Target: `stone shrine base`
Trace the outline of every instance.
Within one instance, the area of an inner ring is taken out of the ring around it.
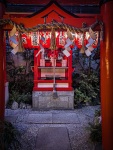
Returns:
[[[40,109],[74,109],[74,91],[56,91],[58,92],[54,94],[58,94],[56,95],[58,96],[54,98],[54,95],[53,91],[33,91],[32,96],[32,104],[33,108]]]

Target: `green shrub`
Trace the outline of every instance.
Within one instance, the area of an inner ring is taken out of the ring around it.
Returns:
[[[4,149],[5,150],[21,150],[21,145],[19,141],[20,137],[20,133],[19,132],[10,122],[6,121],[0,121],[0,130],[1,128],[0,133],[0,147]]]
[[[7,104],[7,107],[10,107],[14,101],[17,101],[15,102],[20,103],[20,95],[18,91],[16,91],[12,90],[10,94],[9,92],[9,100]]]
[[[26,93],[32,93],[33,87],[33,81],[24,79],[23,77],[22,79],[18,79],[15,81],[13,81],[9,82],[9,91],[11,94],[13,90],[14,91],[21,93],[19,94]]]
[[[15,79],[17,80],[13,80],[9,82],[9,94],[10,92],[9,96],[9,100],[7,106],[8,107],[10,107],[15,100],[19,105],[21,101],[22,102],[28,104],[32,104],[32,95],[33,85],[33,81],[29,79],[27,79],[24,75],[18,78]]]
[[[18,100],[19,98],[19,102],[18,103],[22,102],[26,104],[31,104],[32,98],[32,97],[31,93],[21,93],[23,94],[19,95]]]
[[[101,124],[95,124],[97,125],[89,123],[90,127],[90,137],[91,141],[95,143],[96,142],[102,142],[102,128]]]
[[[7,106],[8,107],[10,107],[15,100],[19,105],[21,102],[27,104],[32,104],[32,96],[30,92],[28,93],[24,93],[20,94],[20,93],[16,91],[12,91],[9,96],[9,100]]]
[[[93,123],[89,123],[90,137],[91,141],[95,143],[101,143],[102,141],[102,131],[101,118],[101,113],[100,109],[98,110],[96,110],[95,113],[94,119]]]
[[[99,79],[97,75],[98,74],[92,73],[90,75],[86,73],[81,73],[79,76],[78,82],[77,86],[74,91],[75,95],[74,97],[75,105],[75,106],[81,103],[84,104],[88,103],[88,104],[92,105],[99,104],[99,86],[100,82],[99,84]]]

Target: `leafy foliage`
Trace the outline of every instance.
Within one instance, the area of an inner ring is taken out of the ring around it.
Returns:
[[[92,142],[102,142],[102,128],[101,124],[96,125],[94,124],[89,123],[90,127],[90,138]]]
[[[33,85],[33,81],[29,80],[25,80],[27,79],[25,78],[21,79],[17,79],[16,81],[13,81],[9,82],[9,91],[11,94],[14,90],[15,91],[21,94],[23,93],[27,94],[25,93],[32,93]]]
[[[24,93],[20,94],[20,93],[14,90],[10,93],[9,97],[9,101],[7,105],[9,108],[11,106],[14,101],[15,101],[19,104],[22,102],[26,104],[31,104],[32,100],[32,96],[31,93]]]
[[[100,103],[100,56],[100,41],[98,41],[98,45],[97,48],[94,49],[91,55],[92,56],[87,57],[85,53],[81,54],[79,49],[77,47],[73,52],[73,66],[75,69],[72,75],[72,81],[73,79],[72,85],[74,89],[74,97],[75,107],[77,107],[81,104],[82,105],[90,104],[91,105],[95,105]]]
[[[101,116],[100,109],[96,111],[95,112],[95,117],[93,123],[89,123],[90,137],[91,141],[95,143],[99,143],[97,142],[101,143],[102,141],[102,131],[101,118],[100,120]]]
[[[7,75],[9,82],[9,94],[10,92],[8,106],[10,106],[13,102],[14,101],[18,102],[18,103],[22,102],[24,103],[31,104],[32,102],[32,98],[33,82],[33,74],[31,70],[29,70],[31,64],[30,61],[31,63],[31,58],[33,53],[31,53],[31,51],[26,50],[22,55],[21,53],[21,57],[23,57],[23,58],[26,63],[23,63],[27,65],[25,66],[21,66],[23,65],[19,66],[15,65],[15,63],[12,57],[7,60],[11,60],[9,61],[7,61]],[[6,54],[9,56],[12,54],[10,53]]]
[[[7,107],[10,107],[14,101],[19,102],[19,96],[20,96],[19,92],[15,91],[11,91],[13,92],[9,93],[9,100],[7,104]]]
[[[75,105],[80,104],[78,103],[82,103],[84,104],[88,103],[93,105],[96,104],[96,99],[99,99],[99,79],[96,73],[93,73],[89,75],[84,73],[81,73],[79,77],[79,81],[78,85],[75,89]]]
[[[0,137],[0,147],[3,147],[4,149],[5,150],[21,150],[21,145],[19,141],[20,135],[19,131],[9,122],[7,121],[0,121],[0,130],[1,128]]]

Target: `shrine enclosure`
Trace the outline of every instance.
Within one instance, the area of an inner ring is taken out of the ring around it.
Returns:
[[[10,43],[13,48],[12,53],[16,54],[18,52],[22,52],[22,48],[19,47],[14,40],[17,40],[17,43],[21,43],[24,48],[33,49],[34,51],[34,65],[30,67],[34,73],[34,86],[32,96],[32,100],[33,108],[37,108],[40,109],[45,108],[70,109],[74,109],[74,92],[72,86],[72,74],[73,70],[72,65],[72,51],[76,45],[80,49],[82,54],[83,53],[89,57],[94,48],[97,47],[98,37],[103,39],[103,24],[101,19],[101,15],[97,14],[98,15],[90,15],[80,16],[72,14],[63,8],[56,2],[51,2],[44,7],[44,8],[37,12],[26,17],[12,17],[9,15],[4,15],[3,19],[0,24],[4,26],[4,31],[9,30],[9,36],[14,30],[14,35],[10,36]],[[21,34],[21,39],[17,37]]]
[[[101,82],[100,87],[101,93],[100,98],[101,96],[102,122],[102,144],[104,150],[112,150],[113,148],[113,98],[113,92],[112,88],[113,84],[113,24],[113,0],[101,0],[101,6],[100,4],[101,13],[96,15],[87,14],[83,15],[75,15],[65,10],[57,2],[51,1],[49,4],[39,11],[33,14],[26,17],[21,17],[14,15],[12,16],[8,15],[4,15],[4,7],[3,3],[0,3],[0,99],[0,119],[3,120],[4,118],[5,103],[4,96],[5,91],[4,86],[6,81],[5,70],[5,43],[3,37],[3,31],[11,31],[14,27],[23,37],[23,46],[31,46],[34,50],[34,66],[31,68],[34,72],[34,77],[33,100],[33,108],[57,108],[73,109],[74,105],[73,102],[74,94],[73,90],[71,86],[72,80],[71,76],[72,72],[72,50],[75,42],[81,48],[81,52],[86,54],[89,58],[95,45],[93,44],[88,46],[88,44],[92,41],[90,35],[86,36],[86,32],[89,32],[89,29],[92,32],[99,31],[100,35],[100,76]],[[14,48],[13,52],[16,53],[17,50]],[[87,46],[87,50],[83,48]],[[78,38],[81,39],[81,40],[76,39]]]

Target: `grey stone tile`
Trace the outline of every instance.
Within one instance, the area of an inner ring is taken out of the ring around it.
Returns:
[[[36,150],[71,150],[69,139],[68,134],[67,128],[65,127],[43,127],[39,129],[39,133],[36,141]]]
[[[5,120],[10,122],[15,123],[18,117],[19,116],[5,116]]]
[[[80,123],[78,116],[76,113],[70,113],[66,112],[64,113],[53,113],[52,117],[53,119],[52,118],[53,123],[56,123],[67,124],[65,123],[70,124],[76,124]]]
[[[68,130],[69,140],[71,144],[71,149],[74,150],[91,150],[94,148],[90,140],[89,142],[89,132],[87,129],[89,121],[90,122],[94,119],[94,115],[95,111],[96,110],[100,107],[98,106],[89,106],[85,107],[81,108],[83,109],[65,110],[55,110],[51,109],[47,110],[40,110],[34,111],[31,109],[16,109],[18,110],[6,109],[5,112],[6,119],[13,123],[14,126],[18,129],[22,136],[20,140],[22,145],[22,149],[20,150],[39,150],[41,149],[36,149],[36,145],[39,135],[40,132],[38,131],[42,128],[46,128],[44,129],[46,130],[51,127],[58,128],[67,128]],[[64,135],[60,139],[65,137],[65,133]],[[57,150],[60,150],[57,146]],[[54,150],[52,147],[50,150]],[[50,132],[50,130],[47,131]]]
[[[49,124],[47,123],[52,123],[52,114],[51,113],[45,114],[41,113],[43,114],[39,113],[41,114],[29,114],[28,117],[25,118],[25,122],[28,123],[33,123],[36,124],[34,123],[40,124],[45,123]]]

